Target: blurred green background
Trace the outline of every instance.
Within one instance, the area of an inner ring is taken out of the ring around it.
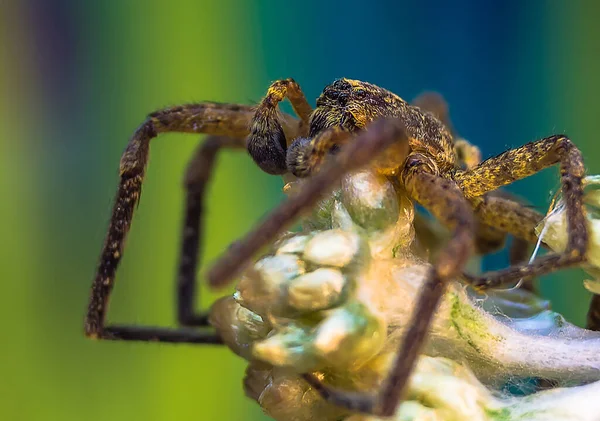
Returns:
[[[593,1],[397,1],[363,2],[208,0],[138,1],[0,0],[0,163],[1,275],[0,420],[265,420],[257,405],[244,398],[241,383],[245,364],[224,349],[150,344],[89,342],[82,337],[82,323],[90,285],[107,224],[116,183],[119,158],[130,134],[150,111],[172,104],[204,100],[249,103],[259,101],[272,79],[294,76],[311,100],[333,79],[344,76],[371,81],[410,99],[426,88],[442,92],[448,100],[456,127],[468,139],[481,146],[485,157],[552,133],[567,132],[582,149],[590,172],[600,171],[597,135],[600,58],[600,3]],[[168,325],[174,322],[173,288],[183,195],[180,183],[186,162],[199,136],[166,135],[153,143],[146,183],[112,301],[110,320]],[[223,155],[209,200],[207,260],[211,260],[282,198],[280,180],[260,173],[243,152]],[[583,323],[589,297],[583,290],[580,271],[557,274],[543,283],[543,292],[571,321]],[[558,181],[555,168],[513,187],[544,212]],[[505,253],[488,259],[489,268],[507,264]],[[205,305],[215,298],[204,294]]]

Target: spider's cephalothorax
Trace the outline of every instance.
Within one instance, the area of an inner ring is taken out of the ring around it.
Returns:
[[[455,167],[456,158],[453,147],[452,137],[448,129],[433,114],[425,113],[417,107],[411,105],[393,93],[370,83],[347,79],[340,79],[327,86],[317,100],[317,106],[310,116],[308,137],[295,138],[286,152],[283,146],[289,144],[291,139],[283,139],[282,130],[269,127],[270,119],[261,117],[262,107],[257,112],[258,118],[254,119],[248,144],[248,150],[258,165],[267,172],[281,174],[289,172],[299,177],[306,177],[320,165],[328,152],[335,151],[339,146],[340,138],[365,128],[370,123],[380,118],[396,118],[403,121],[409,135],[408,146],[412,151],[422,152],[423,159],[427,159],[432,168],[439,168],[443,173]],[[392,156],[385,172],[392,172],[400,167],[402,163],[396,157]],[[263,103],[266,116],[270,111],[270,105],[274,102],[268,94]],[[277,145],[282,145],[281,149],[273,147],[272,133],[278,133]],[[287,85],[290,90],[295,88],[294,81],[279,82]],[[279,92],[278,87],[271,88],[269,92]],[[402,153],[402,146],[398,152]]]
[[[442,170],[451,169],[455,164],[452,137],[448,129],[432,114],[424,112],[417,107],[411,105],[393,93],[370,83],[347,79],[340,79],[325,88],[322,94],[317,100],[317,107],[311,116],[309,136],[312,138],[325,129],[336,127],[341,127],[351,132],[355,132],[366,127],[370,123],[378,118],[387,117],[399,118],[403,121],[409,135],[409,146],[412,151],[421,151],[428,156],[433,157]]]
[[[450,229],[450,238],[438,253],[416,304],[411,321],[390,373],[379,392],[368,396],[347,393],[325,385],[308,372],[304,377],[327,401],[354,410],[387,416],[394,413],[425,338],[433,316],[448,282],[460,276],[480,288],[493,287],[546,273],[585,262],[588,240],[582,182],[585,173],[581,153],[565,135],[554,135],[508,151],[479,163],[478,153],[469,154],[470,146],[463,141],[455,143],[444,107],[429,98],[418,102],[421,108],[407,103],[393,93],[368,83],[341,78],[325,88],[313,111],[295,80],[275,81],[257,107],[227,104],[203,103],[172,107],[151,114],[133,135],[121,159],[120,182],[107,235],[94,281],[85,324],[85,333],[90,338],[188,343],[222,343],[218,333],[211,330],[206,313],[197,313],[194,308],[205,190],[218,151],[223,148],[246,149],[261,169],[270,174],[291,173],[299,177],[307,177],[301,188],[277,208],[251,232],[228,249],[207,274],[209,285],[221,286],[236,276],[250,262],[257,250],[273,242],[279,233],[307,211],[347,173],[367,165],[388,176],[413,199]],[[134,210],[140,196],[151,139],[164,132],[207,133],[212,135],[198,149],[185,176],[186,202],[179,274],[177,281],[178,322],[185,327],[176,329],[136,326],[105,326],[106,310]],[[535,229],[543,215],[504,196],[491,194],[495,189],[559,163],[563,197],[566,205],[569,239],[564,253],[549,253],[529,263],[517,263],[505,269],[475,277],[463,273],[463,269],[474,248],[475,239],[486,235],[509,234],[523,241],[536,242]],[[600,300],[595,298],[588,314],[588,327],[600,330]],[[286,97],[300,119],[279,112],[278,105]]]

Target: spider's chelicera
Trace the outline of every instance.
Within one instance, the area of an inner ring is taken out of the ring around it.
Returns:
[[[376,395],[358,395],[326,386],[308,372],[304,378],[330,402],[353,410],[387,416],[395,412],[447,282],[460,277],[479,288],[495,287],[585,263],[588,240],[582,183],[585,172],[581,153],[566,135],[554,135],[505,152],[482,162],[470,162],[464,142],[455,142],[442,102],[431,97],[413,106],[389,91],[368,83],[341,78],[325,88],[313,110],[295,80],[288,79],[274,82],[257,107],[214,103],[192,104],[168,108],[151,114],[133,135],[121,159],[120,181],[109,228],[94,281],[85,326],[86,336],[99,339],[176,342],[181,343],[221,343],[218,334],[210,329],[207,314],[194,311],[204,193],[218,151],[223,148],[245,148],[260,168],[270,174],[290,174],[307,178],[301,189],[278,207],[250,233],[230,247],[208,272],[208,284],[218,287],[233,279],[251,261],[256,251],[273,242],[282,231],[309,209],[347,173],[366,165],[395,180],[395,184],[451,230],[451,237],[437,257],[416,303],[412,318],[389,375]],[[187,170],[185,184],[187,193],[178,281],[178,319],[183,328],[104,325],[108,301],[136,204],[139,200],[151,139],[164,132],[212,134],[198,149]],[[530,263],[517,263],[507,268],[476,277],[462,273],[466,262],[485,237],[509,234],[526,242],[538,241],[534,230],[544,216],[517,202],[491,191],[559,163],[562,191],[566,206],[569,235],[568,245],[563,253],[548,253]],[[588,328],[600,329],[600,300],[596,299],[588,315]],[[287,97],[299,119],[278,111],[278,103]]]

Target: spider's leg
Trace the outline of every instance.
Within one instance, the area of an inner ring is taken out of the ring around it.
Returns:
[[[213,331],[199,330],[192,328],[171,328],[147,326],[124,325],[113,324],[104,327],[101,333],[93,339],[111,340],[116,341],[161,342],[170,343],[204,344],[219,345],[223,344],[221,337]]]
[[[534,229],[543,219],[543,215],[531,208],[509,198],[490,194],[484,196],[473,198],[472,202],[474,206],[476,215],[480,221],[486,221],[487,225],[500,232],[512,234],[514,240],[510,252],[510,265],[524,265],[528,260],[531,243],[537,243],[538,239]],[[506,282],[512,282],[523,280],[522,288],[533,290],[533,286],[530,278],[523,278],[519,275],[515,278]],[[466,274],[462,275],[468,283],[479,284],[478,277]],[[547,247],[543,242],[543,247]]]
[[[341,147],[351,141],[353,134],[342,127],[334,126],[319,132],[313,139],[300,137],[294,140],[287,152],[286,163],[288,169],[295,177],[304,178],[313,175],[325,162],[328,155],[339,151]],[[399,156],[406,156],[404,143],[396,143],[380,153],[370,162],[370,166],[376,169],[379,173],[392,175],[395,174],[399,166]]]
[[[217,154],[222,148],[230,148],[241,149],[245,148],[245,139],[237,138],[210,136],[199,146],[188,166],[185,177],[186,199],[184,224],[183,229],[177,288],[178,308],[178,322],[184,326],[209,326],[209,312],[196,313],[194,309],[197,285],[196,275],[198,270],[198,264],[202,254],[203,212],[205,205],[204,201],[206,188],[211,178]]]
[[[481,152],[479,148],[461,137],[454,128],[449,115],[449,107],[447,102],[440,93],[432,92],[423,92],[411,102],[423,110],[434,114],[452,133],[454,140],[454,149],[459,166],[463,167],[467,169],[472,169],[481,163]],[[476,249],[478,254],[486,254],[494,251],[500,248],[504,245],[506,237],[506,233],[498,229],[478,221],[475,238]],[[528,243],[518,238],[514,238],[510,250],[510,260],[511,264],[521,262],[527,258],[528,247]],[[489,194],[502,196],[503,197],[509,195],[505,192],[497,190]]]
[[[512,209],[507,208],[509,201],[490,203],[487,197],[477,203],[480,196],[486,192],[533,174],[544,168],[560,162],[560,168],[562,191],[566,207],[568,234],[568,242],[565,252],[548,254],[536,260],[530,264],[524,263],[513,266],[506,269],[482,275],[474,284],[479,287],[496,287],[515,280],[544,274],[561,268],[578,265],[585,261],[588,244],[588,235],[586,213],[583,203],[583,179],[585,172],[581,153],[566,136],[557,135],[534,142],[487,160],[474,169],[457,175],[456,179],[466,196],[474,202],[477,214],[489,224],[502,229],[518,237],[533,242],[538,241],[533,229],[541,219],[540,214],[513,202]]]
[[[513,237],[512,243],[509,252],[509,263],[512,265],[516,264],[521,263],[529,259],[531,252],[531,247],[530,243],[522,239],[517,237]],[[529,280],[524,283],[522,287],[531,291],[535,290]]]
[[[512,243],[509,250],[509,261],[511,265],[526,264],[529,260],[533,244],[537,243],[538,239],[534,228],[543,220],[543,215],[531,208],[511,198],[512,196],[505,193],[496,194],[500,191],[494,191],[483,196],[472,199],[479,225],[485,227],[488,232],[492,234],[491,241],[494,241],[493,234],[495,232],[501,235],[512,234]],[[535,291],[533,278],[523,278],[519,277],[510,282],[520,282],[520,287],[529,291]],[[482,231],[478,228],[476,243],[478,247],[482,241],[488,241],[485,236],[481,238]],[[464,278],[471,283],[476,278],[465,273]]]
[[[434,260],[439,249],[447,240],[449,233],[445,230],[440,230],[440,227],[436,225],[434,221],[426,217],[422,213],[416,212],[413,223],[416,234],[416,240],[414,244],[416,253],[430,261]],[[503,247],[507,236],[507,232],[485,223],[478,217],[476,220],[475,239],[475,253],[482,256],[495,251]],[[511,235],[512,240],[509,249],[509,261],[511,265],[523,262],[529,260],[533,247],[531,243],[521,238]],[[531,291],[535,290],[532,279],[521,282],[520,288]],[[518,203],[514,205],[523,208]],[[538,214],[541,221],[542,216]]]
[[[479,220],[505,233],[511,234],[515,237],[523,240],[530,244],[538,242],[538,238],[535,232],[535,227],[543,220],[544,216],[532,208],[509,198],[490,194],[484,196],[471,199],[474,209],[475,214]]]
[[[509,249],[509,264],[514,265],[524,263],[529,261],[533,249],[530,243],[522,239],[512,236],[512,242]],[[539,293],[535,282],[536,280],[532,277],[521,281],[519,288],[534,293]]]
[[[184,182],[186,190],[186,201],[184,222],[177,288],[177,297],[178,321],[180,325],[190,327],[209,327],[209,312],[196,313],[194,309],[197,284],[196,274],[198,269],[198,262],[201,257],[202,225],[202,216],[206,187],[211,178],[218,151],[223,148],[243,149],[245,145],[245,139],[228,137],[208,136],[199,147],[188,165]],[[143,341],[149,338],[156,338],[162,342],[220,344],[222,342],[219,336],[211,331],[199,331],[195,329],[179,328],[175,329],[119,325],[112,325],[105,328],[105,335],[111,335],[110,339],[122,339]]]
[[[515,203],[511,212],[507,212],[506,204],[488,203],[484,200],[477,205],[477,198],[486,192],[533,174],[544,168],[559,163],[563,198],[565,202],[567,223],[568,239],[565,251],[561,253],[549,253],[535,260],[531,264],[521,263],[502,270],[486,273],[478,277],[468,276],[468,280],[479,288],[496,287],[522,279],[526,279],[555,271],[562,268],[576,266],[585,263],[589,237],[587,225],[586,211],[583,202],[583,180],[585,170],[581,153],[567,136],[555,135],[503,153],[496,157],[487,160],[474,169],[457,175],[456,179],[467,197],[476,202],[476,213],[489,223],[526,240],[533,242],[538,241],[533,228],[541,221],[541,215]],[[600,329],[600,298],[593,297],[588,315],[588,328]],[[485,206],[479,211],[477,207]]]
[[[586,327],[588,329],[596,331],[600,331],[600,295],[595,294],[592,298],[587,316]]]
[[[486,196],[485,200],[476,205],[476,214],[491,224],[495,222],[503,230],[512,233],[515,239],[519,238],[528,244],[538,241],[534,229],[543,220],[543,215],[517,202],[497,197],[490,198]],[[524,275],[522,271],[529,271],[530,269],[524,258],[517,262],[510,262],[515,265],[500,271],[486,273],[480,276],[475,276],[463,273],[463,278],[468,282],[480,288],[487,288],[486,284],[493,282],[495,286],[512,283],[525,279],[522,287],[527,286],[527,281],[532,275]],[[586,329],[600,331],[600,296],[594,295],[591,301],[587,317]],[[546,273],[557,269],[550,264],[541,271]],[[543,261],[548,255],[553,260],[557,254],[549,254],[532,262]]]
[[[496,228],[482,222],[478,219],[476,224],[475,245],[476,254],[485,255],[496,251],[502,248],[505,244],[507,235],[506,233]]]
[[[477,254],[484,255],[492,253],[503,248],[506,242],[507,233],[499,228],[484,223],[477,217],[477,224],[475,236],[475,247]],[[509,256],[508,260],[510,265],[521,263],[529,260],[533,246],[527,241],[518,237],[511,236],[511,242],[508,250]],[[535,291],[534,278],[519,281],[519,288],[533,292]]]
[[[154,340],[172,342],[212,343],[219,342],[219,338],[213,332],[198,332],[184,329],[178,330],[150,327],[122,326],[104,326],[110,294],[114,284],[116,271],[124,250],[124,243],[132,221],[134,209],[139,200],[148,157],[150,140],[161,133],[169,132],[214,134],[243,139],[248,133],[248,127],[253,115],[253,109],[248,106],[208,103],[201,103],[168,108],[149,115],[146,121],[136,130],[122,156],[120,166],[120,179],[108,231],[101,254],[100,260],[92,286],[89,304],[85,322],[85,335],[91,338],[149,341]],[[281,119],[291,136],[297,132],[297,122],[288,115]]]
[[[449,116],[449,106],[443,96],[435,92],[424,92],[413,100],[413,104],[424,110],[434,114],[452,132],[454,139],[454,148],[459,165],[469,170],[475,167],[481,163],[481,150],[458,135]],[[475,243],[478,254],[486,254],[500,248],[505,243],[506,233],[498,228],[493,227],[478,220],[475,238]],[[513,236],[509,251],[509,261],[511,265],[523,262],[529,259],[530,244],[521,238]],[[533,278],[523,281],[521,288],[534,291]],[[488,194],[510,199],[512,195],[500,190],[496,190]]]
[[[531,208],[527,204],[523,199],[504,190],[496,190],[487,194],[489,198],[488,202],[488,206],[496,207],[497,206],[501,207],[507,212],[502,215],[511,214],[513,211],[519,213],[522,220],[524,218],[534,223],[540,222],[543,216]],[[512,242],[509,251],[509,261],[511,265],[523,262],[529,259],[533,248],[531,243],[528,238],[523,238],[518,236],[512,235]],[[523,282],[521,288],[527,289],[533,292],[534,288],[531,279]],[[498,231],[506,232],[496,227]],[[483,210],[480,208],[480,212]]]
[[[286,161],[286,152],[289,142],[294,138],[286,137],[279,120],[278,104],[286,98],[289,100],[296,114],[300,117],[301,123],[298,135],[306,136],[308,131],[310,114],[312,113],[312,108],[306,99],[298,84],[293,79],[277,80],[269,87],[266,95],[256,108],[250,127],[250,133],[247,143],[248,152],[260,168],[264,171],[271,174],[283,174],[287,172]]]
[[[390,372],[379,393],[373,396],[350,393],[328,387],[311,374],[304,375],[305,379],[326,399],[332,403],[356,411],[383,416],[392,416],[403,398],[403,394],[425,340],[436,310],[445,290],[446,284],[459,274],[472,252],[475,222],[471,208],[458,187],[452,180],[445,179],[427,172],[427,166],[420,163],[418,159],[409,157],[406,170],[403,176],[407,190],[412,197],[426,208],[445,225],[452,229],[452,234],[444,249],[442,249],[423,286],[419,295],[405,334],[392,364]]]
[[[272,243],[280,232],[295,221],[299,216],[313,208],[320,198],[334,187],[344,175],[361,167],[371,162],[377,157],[391,149],[398,154],[396,162],[403,162],[409,150],[408,137],[404,125],[397,119],[383,119],[370,124],[368,129],[360,133],[349,143],[341,148],[339,152],[330,160],[326,162],[322,169],[308,179],[298,191],[274,210],[254,229],[243,238],[231,246],[212,267],[207,275],[209,283],[214,287],[221,287],[237,275],[249,263],[253,256],[260,248]]]

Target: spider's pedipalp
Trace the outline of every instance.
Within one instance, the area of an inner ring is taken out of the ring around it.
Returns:
[[[298,84],[291,78],[274,82],[269,88],[265,97],[256,108],[250,127],[250,132],[247,142],[248,151],[255,162],[262,170],[270,174],[283,174],[287,172],[286,159],[287,146],[291,139],[287,139],[279,120],[278,105],[283,99],[288,98],[294,110],[301,119],[301,127],[299,131],[304,135],[308,127],[310,114],[312,110]]]

